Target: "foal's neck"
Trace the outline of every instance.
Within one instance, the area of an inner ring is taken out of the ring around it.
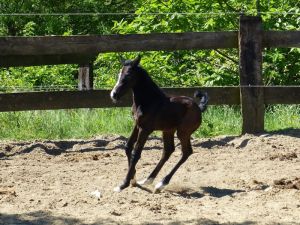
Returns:
[[[140,67],[138,67],[137,70],[139,79],[135,86],[133,88],[133,98],[134,102],[137,106],[140,105],[145,106],[150,105],[161,102],[166,98],[166,96],[162,90],[156,85],[147,72],[147,71]]]

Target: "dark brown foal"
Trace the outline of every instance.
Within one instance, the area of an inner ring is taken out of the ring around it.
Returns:
[[[152,80],[148,74],[139,64],[141,58],[139,56],[132,61],[122,61],[123,66],[119,74],[118,81],[111,93],[111,98],[116,103],[127,91],[131,89],[133,93],[133,104],[132,108],[135,124],[133,131],[127,142],[125,147],[129,169],[124,181],[121,185],[115,188],[115,191],[120,191],[130,185],[130,181],[134,178],[136,171],[135,167],[141,156],[142,150],[149,135],[155,130],[161,130],[163,134],[163,141],[164,147],[161,159],[155,168],[145,180],[138,182],[140,185],[152,183],[155,178],[165,163],[169,158],[175,149],[174,142],[174,137],[175,131],[181,143],[182,149],[182,157],[172,170],[155,187],[155,192],[160,190],[169,183],[173,175],[178,169],[188,158],[193,152],[190,140],[192,133],[201,125],[201,114],[205,111],[208,100],[207,94],[202,94],[199,90],[195,94],[195,98],[201,99],[198,105],[193,98],[182,96],[167,96]]]

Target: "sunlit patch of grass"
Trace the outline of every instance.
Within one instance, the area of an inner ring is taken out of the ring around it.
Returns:
[[[237,135],[241,133],[242,121],[240,107],[236,106],[209,106],[206,112],[203,113],[202,123],[200,127],[194,134],[195,137],[209,137],[223,135]]]
[[[18,140],[33,139],[52,139],[75,138],[88,138],[100,134],[110,134],[114,133],[122,135],[128,135],[132,126],[132,122],[130,110],[127,108],[120,108],[116,109],[87,109],[65,110],[34,111],[22,112],[12,112],[0,113],[0,122],[2,126],[0,128],[0,139],[14,139]]]
[[[0,113],[0,139],[19,140],[50,139],[87,138],[102,134],[115,134],[129,136],[134,124],[130,108],[112,108],[108,109],[84,109],[62,110],[37,111],[17,112],[10,112]],[[239,106],[209,106],[207,110],[203,115],[203,120],[201,126],[193,135],[195,137],[210,137],[222,135],[241,135],[242,119]],[[275,105],[266,108],[265,121],[265,128],[267,132],[291,128],[300,129],[300,105]],[[155,132],[154,136],[161,136],[160,132]]]
[[[286,129],[291,128],[296,129],[300,129],[300,105],[271,105],[266,108],[265,121],[265,130],[269,132],[272,131],[277,131]]]

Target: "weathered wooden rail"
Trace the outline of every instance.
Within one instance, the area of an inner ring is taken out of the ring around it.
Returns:
[[[100,53],[112,52],[149,51],[170,50],[168,51],[184,50],[238,48],[238,31],[229,31],[225,32],[204,32],[182,33],[164,33],[144,34],[81,36],[55,36],[33,37],[0,37],[0,67],[19,66],[49,65],[60,64],[84,64],[91,61]],[[300,31],[263,31],[263,47],[300,47]]]
[[[125,96],[118,104],[114,104],[109,97],[110,90],[89,90],[87,91],[62,91],[40,92],[12,93],[0,94],[0,111],[3,112],[12,111],[35,110],[63,109],[78,108],[99,108],[122,107],[129,107],[132,103],[131,95],[129,94]],[[260,87],[264,93],[264,104],[300,104],[300,92],[298,87]],[[209,105],[240,105],[240,87],[208,87],[202,88],[200,89],[207,92],[209,96]],[[193,96],[193,93],[200,88],[164,88],[164,91],[169,94]]]
[[[206,32],[184,33],[165,33],[143,34],[114,35],[84,36],[69,36],[64,37],[60,36],[34,37],[0,37],[0,66],[25,66],[29,65],[79,63],[78,64],[87,63],[100,53],[113,52],[146,51],[169,50],[167,51],[201,49],[224,48],[238,48],[238,33],[234,31],[230,32]]]
[[[31,92],[25,93],[0,93],[0,111],[40,110],[51,109],[85,108],[102,107],[118,107],[129,106],[131,102],[130,95],[116,106],[110,101],[108,90],[93,90],[92,62],[99,53],[112,52],[143,51],[154,51],[163,50],[167,51],[230,48],[239,48],[240,87],[218,87],[202,88],[208,92],[210,99],[210,104],[227,104],[232,105],[241,103],[243,120],[243,133],[253,133],[262,132],[264,128],[264,104],[300,104],[300,87],[264,87],[262,81],[262,52],[265,47],[300,47],[300,31],[263,31],[262,26],[262,21],[260,17],[254,17],[240,16],[240,31],[212,32],[170,33],[115,35],[83,36],[75,36],[19,37],[0,37],[0,67],[63,64],[79,64],[79,89],[84,91]],[[192,96],[195,88],[170,88],[165,91],[171,94]]]

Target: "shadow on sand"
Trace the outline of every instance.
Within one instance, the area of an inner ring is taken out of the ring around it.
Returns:
[[[242,137],[240,136],[227,136],[217,140],[213,140],[209,139],[200,143],[198,143],[192,146],[208,149],[211,149],[215,147],[222,147],[227,145],[232,141],[237,138]],[[273,135],[279,135],[288,136],[296,138],[300,138],[300,129],[294,128],[287,128],[279,130],[263,133],[261,133],[253,136],[257,136],[257,137],[261,136],[270,137]],[[245,148],[250,140],[248,137],[241,142],[237,148]]]
[[[236,136],[227,136],[218,140],[213,140],[209,139],[206,141],[204,141],[198,144],[193,145],[193,146],[198,147],[209,149],[213,148],[214,147],[220,147],[228,145],[228,143],[238,137]]]
[[[300,129],[294,128],[284,128],[286,129],[282,129],[275,131],[268,132],[266,136],[279,135],[289,136],[291,137],[300,138]]]
[[[208,225],[255,225],[261,224],[258,222],[250,221],[221,223],[217,221],[204,218],[200,218],[180,221],[181,220],[171,220],[171,217],[169,222],[156,222],[152,221],[144,222],[139,223],[138,221],[127,221],[122,218],[122,216],[112,216],[109,218],[103,218],[99,217],[95,222],[90,223],[86,223],[79,219],[68,216],[58,216],[49,211],[37,211],[28,213],[20,214],[0,214],[0,224],[3,225],[109,225],[121,225],[129,225],[133,223],[143,225],[183,225],[187,224]],[[292,222],[287,223],[280,223],[281,225],[295,225],[300,223]],[[278,225],[279,223],[275,222],[271,223],[268,225]]]
[[[87,152],[92,152],[108,150],[112,150],[123,149],[127,138],[120,136],[110,140],[101,139],[89,140],[72,140],[50,141],[19,142],[12,143],[5,146],[0,151],[0,158],[6,158],[17,155],[29,153],[33,151],[38,148],[43,150],[46,153],[50,155],[59,155],[63,153],[80,152],[80,153]],[[209,139],[205,141],[199,143],[193,144],[193,147],[200,147],[206,149],[211,149],[217,147],[222,147],[227,145],[233,140],[242,136],[227,136],[220,139],[216,140]],[[300,129],[288,128],[284,129],[256,135],[257,136],[261,136],[270,137],[273,135],[282,135],[300,138]],[[162,139],[158,137],[150,137],[148,141],[156,141],[155,145],[151,146],[145,146],[143,150],[162,150]],[[246,138],[235,148],[243,148],[247,146],[250,139]],[[15,152],[10,150],[12,144],[17,150]],[[109,144],[117,141],[118,144],[109,146]],[[180,143],[175,146],[180,148]]]
[[[46,154],[54,156],[62,154],[72,153],[77,152],[81,153],[88,152],[94,152],[101,151],[125,149],[125,145],[127,138],[123,137],[124,136],[120,136],[110,140],[103,139],[85,140],[77,140],[45,141],[36,141],[28,142],[30,141],[25,142],[23,141],[10,143],[0,149],[0,159],[5,157],[6,158],[18,155],[31,153],[33,150],[39,149],[45,152]],[[150,137],[148,141],[156,141],[157,144],[150,147],[146,145],[143,150],[162,150],[162,142],[161,138],[155,137]],[[116,142],[116,144],[113,143]]]
[[[72,140],[52,141],[48,141],[26,142],[18,142],[10,144],[4,147],[3,152],[0,152],[0,158],[5,157],[9,157],[17,155],[30,153],[36,149],[42,149],[46,153],[54,156],[59,155],[64,153],[68,153],[81,152],[79,153],[87,152],[91,152],[109,150],[114,150],[124,148],[125,138],[121,136],[111,140],[105,140],[99,139],[82,141],[80,140]],[[109,145],[110,142],[120,141],[123,142],[118,144],[111,147]]]
[[[197,191],[193,189],[184,189],[178,190],[166,189],[166,191],[172,194],[183,197],[183,198],[192,199],[199,199],[205,196],[209,196],[217,198],[221,198],[227,196],[231,196],[236,193],[246,192],[243,190],[226,189],[222,189],[215,187],[200,187],[199,189],[201,190]]]
[[[22,214],[0,214],[0,224],[3,225],[46,225],[105,225],[109,224],[111,225],[116,224],[120,224],[127,225],[132,224],[133,220],[128,222],[123,220],[121,216],[116,217],[111,215],[111,218],[98,218],[95,222],[91,223],[86,223],[79,219],[65,216],[57,216],[48,211],[38,211]],[[180,225],[187,224],[210,225],[217,225],[221,224],[226,225],[227,223],[222,223],[212,220],[201,218],[198,219],[181,221],[174,220],[176,221],[162,223],[158,222],[150,222],[152,221],[142,223],[138,223],[138,221],[135,221],[135,224],[148,225]],[[250,221],[246,221],[241,223],[229,223],[227,224],[236,225],[253,225],[258,223]]]
[[[214,187],[201,187],[201,191],[202,190],[204,194],[207,194],[213,197],[220,198],[227,196],[231,196],[236,193],[246,192],[244,190],[240,190],[226,189],[222,189]]]

